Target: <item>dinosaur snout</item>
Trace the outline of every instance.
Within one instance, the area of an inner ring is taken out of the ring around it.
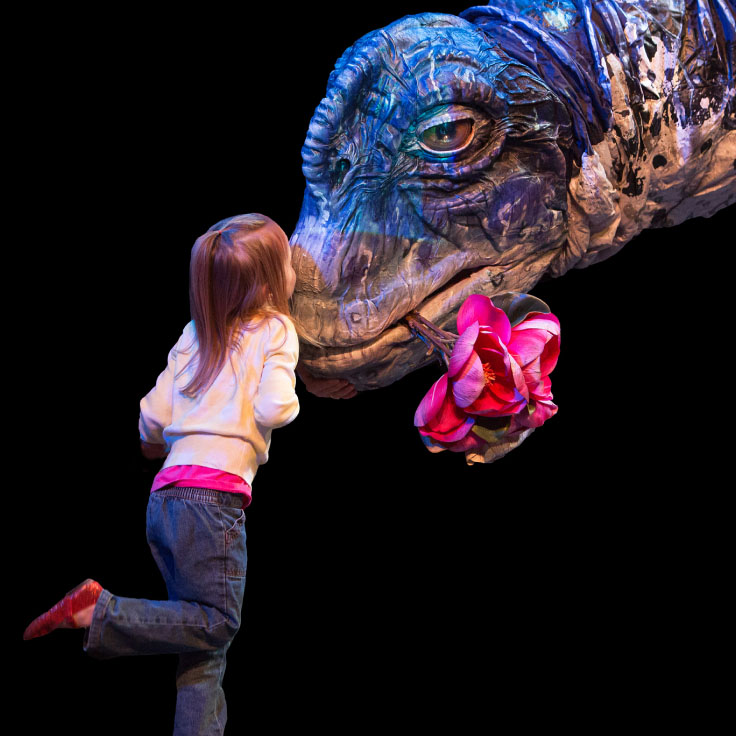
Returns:
[[[375,255],[384,249],[385,240],[378,235],[367,233],[355,233],[345,236],[341,232],[325,230],[312,223],[312,227],[298,228],[291,239],[293,265],[297,275],[297,282],[293,299],[293,311],[312,340],[323,346],[346,347],[363,342],[379,334],[387,326],[402,316],[407,294],[401,294],[402,289],[387,288],[384,280],[380,278],[381,265],[375,260]]]

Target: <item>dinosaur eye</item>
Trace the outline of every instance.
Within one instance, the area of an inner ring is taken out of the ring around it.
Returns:
[[[431,153],[445,155],[458,152],[465,148],[472,141],[473,123],[472,119],[447,120],[446,121],[426,129],[420,134],[419,141],[421,147]]]
[[[467,105],[454,103],[439,104],[419,112],[417,119],[410,127],[407,135],[402,143],[402,150],[424,161],[426,166],[438,166],[444,171],[448,171],[456,165],[467,163],[482,150],[489,139],[489,132],[493,127],[493,120],[486,112]]]

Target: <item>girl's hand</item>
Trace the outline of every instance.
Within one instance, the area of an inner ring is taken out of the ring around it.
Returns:
[[[309,392],[319,397],[338,399],[347,399],[356,396],[358,392],[352,384],[345,380],[339,379],[317,378],[310,373],[301,365],[297,365],[297,373]]]
[[[166,446],[162,444],[147,443],[141,440],[141,451],[144,457],[148,460],[153,460],[163,458],[167,456]]]

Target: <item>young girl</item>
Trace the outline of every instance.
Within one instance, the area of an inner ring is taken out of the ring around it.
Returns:
[[[155,387],[142,399],[139,426],[142,450],[147,458],[168,456],[153,483],[147,511],[147,540],[166,583],[169,600],[159,601],[118,597],[88,579],[27,627],[24,640],[44,635],[57,628],[85,628],[84,650],[97,659],[136,654],[179,653],[175,734],[223,734],[227,708],[222,687],[226,653],[240,625],[246,569],[245,509],[251,501],[251,484],[259,465],[267,462],[272,430],[292,422],[300,408],[294,388],[299,343],[287,304],[296,283],[287,237],[277,224],[264,215],[250,214],[225,219],[208,230],[193,245],[190,268],[190,302],[192,319],[169,354],[167,367],[159,376]]]

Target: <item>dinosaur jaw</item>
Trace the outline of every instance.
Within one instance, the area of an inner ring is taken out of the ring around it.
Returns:
[[[427,345],[414,335],[402,318],[370,340],[347,347],[321,347],[303,343],[300,349],[300,360],[315,376],[346,379],[355,385],[359,391],[387,386],[411,372],[434,361],[436,356],[428,351]],[[505,268],[485,266],[459,274],[437,291],[432,294],[413,310],[443,329],[455,332],[455,322],[458,311],[465,299],[472,294],[482,294],[490,297],[504,291],[528,291],[533,287],[557,253],[556,248],[540,254],[530,262],[526,260]]]

